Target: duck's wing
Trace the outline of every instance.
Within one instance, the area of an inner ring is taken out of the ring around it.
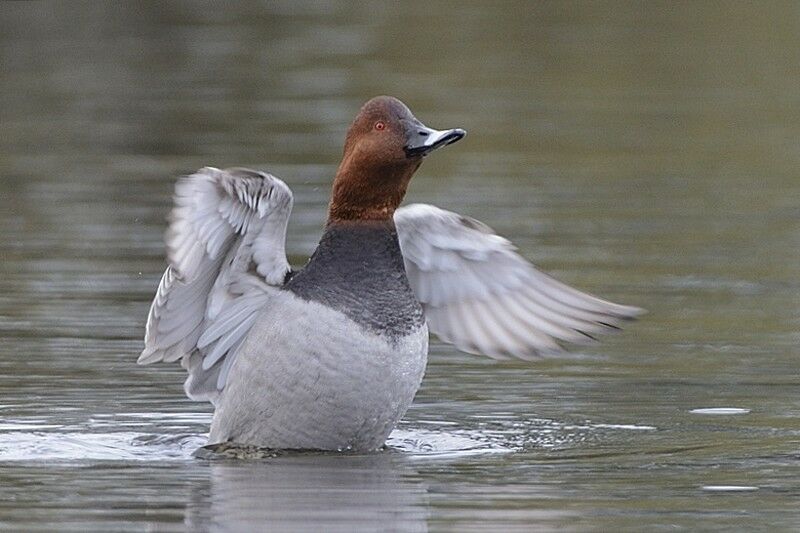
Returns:
[[[430,330],[462,351],[487,355],[499,359],[513,357],[528,360],[562,351],[561,342],[582,343],[594,340],[595,335],[619,329],[622,323],[642,313],[642,309],[612,303],[574,289],[541,272],[515,252],[516,248],[507,240],[479,221],[429,205],[414,204],[397,209],[394,218],[410,285],[424,308]]]
[[[285,253],[285,233],[293,202],[292,192],[284,182],[270,174],[237,168],[222,170],[206,167],[191,175],[180,178],[175,187],[174,204],[165,238],[169,265],[163,275],[149,313],[145,336],[145,347],[138,360],[140,364],[180,360],[189,373],[184,389],[191,398],[215,401],[238,349],[259,313],[276,289],[282,285],[290,269]]]

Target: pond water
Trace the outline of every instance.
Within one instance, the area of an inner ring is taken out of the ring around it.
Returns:
[[[194,3],[5,3],[0,10],[0,392],[0,528],[18,530],[397,530],[788,530],[800,528],[800,61],[800,7],[795,3],[620,3],[330,2],[233,3],[220,7]],[[433,339],[427,376],[413,405],[383,453],[287,455],[256,460],[197,457],[211,418],[210,405],[188,401],[182,392],[183,371],[175,365],[137,366],[147,310],[164,265],[162,236],[175,177],[205,165],[241,165],[269,170],[290,184],[296,199],[288,245],[292,262],[301,266],[321,235],[329,189],[347,125],[363,101],[382,92],[399,96],[432,127],[465,127],[470,136],[427,160],[413,182],[408,197],[476,217],[510,239],[538,266],[570,284],[619,302],[646,307],[650,313],[619,335],[563,358],[535,363],[499,362],[463,354]]]

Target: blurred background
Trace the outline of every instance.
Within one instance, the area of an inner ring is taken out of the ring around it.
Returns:
[[[273,2],[17,2],[0,4],[0,472],[5,497],[0,503],[0,527],[12,529],[109,530],[252,530],[267,525],[290,530],[607,530],[612,528],[789,529],[800,527],[800,370],[800,5],[794,2],[603,2],[449,1],[366,2],[285,0]],[[409,197],[478,218],[515,242],[524,256],[565,282],[618,302],[646,307],[651,312],[621,334],[566,358],[538,363],[498,363],[462,354],[433,340],[428,375],[413,407],[381,455],[285,457],[248,464],[194,458],[191,452],[204,444],[211,407],[185,399],[178,365],[137,368],[147,310],[164,267],[162,238],[175,177],[203,166],[250,166],[277,174],[293,189],[296,201],[287,244],[293,264],[302,265],[317,243],[346,128],[363,102],[379,93],[398,96],[430,127],[464,127],[469,133],[465,140],[428,158],[410,187]]]

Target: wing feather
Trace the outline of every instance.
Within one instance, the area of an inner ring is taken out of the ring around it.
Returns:
[[[270,296],[282,284],[289,270],[285,252],[285,233],[293,202],[291,191],[281,180],[269,174],[238,168],[222,170],[206,167],[191,175],[180,178],[175,186],[174,207],[169,216],[170,225],[165,235],[169,265],[163,275],[150,310],[145,335],[145,347],[139,359],[140,364],[180,360],[189,373],[185,388],[189,397],[214,401],[224,386],[225,378],[238,350],[260,311],[269,301]]]
[[[570,287],[541,272],[517,253],[514,245],[479,221],[425,204],[414,204],[398,209],[395,214],[395,222],[409,282],[425,311],[430,330],[461,350],[501,359],[512,357],[529,360],[562,352],[561,342],[584,344],[594,340],[594,335],[616,331],[622,323],[643,313],[642,309],[609,302]]]

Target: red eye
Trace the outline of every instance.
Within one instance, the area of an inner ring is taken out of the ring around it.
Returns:
[[[384,122],[380,121],[375,124],[375,129],[380,131],[385,129],[386,126]]]

